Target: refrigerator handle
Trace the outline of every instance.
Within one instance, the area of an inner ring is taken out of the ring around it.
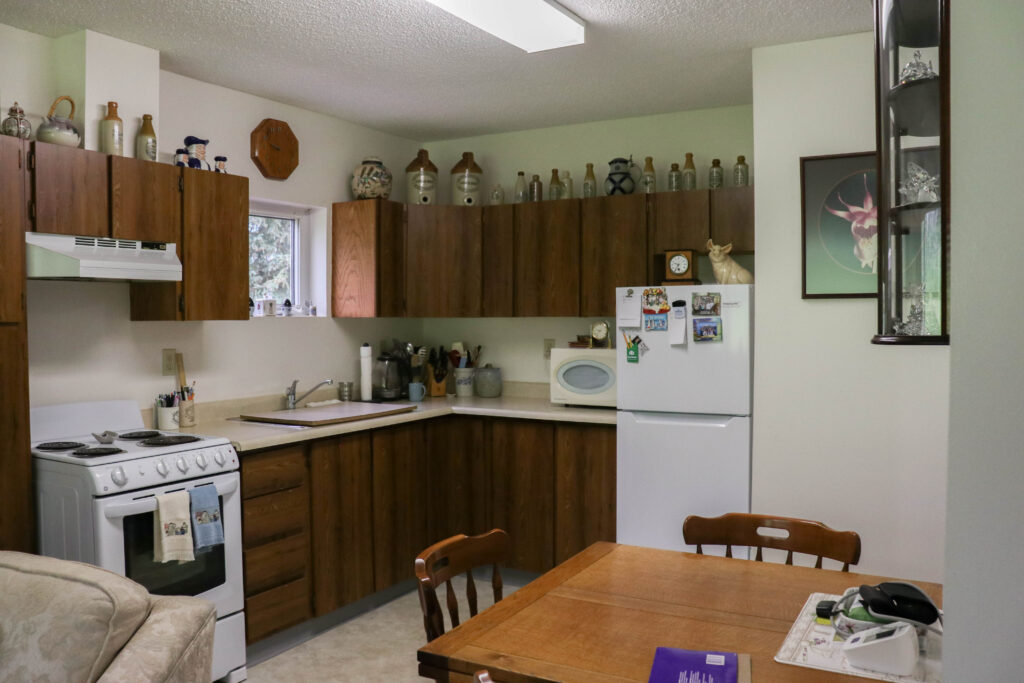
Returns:
[[[643,424],[662,424],[683,425],[703,427],[727,427],[729,423],[742,416],[720,415],[675,414],[632,412],[627,414],[632,415],[636,423]]]

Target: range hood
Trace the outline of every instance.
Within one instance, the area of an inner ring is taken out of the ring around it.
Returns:
[[[26,276],[31,279],[68,279],[178,281],[182,280],[182,267],[177,257],[175,243],[168,243],[26,232]]]

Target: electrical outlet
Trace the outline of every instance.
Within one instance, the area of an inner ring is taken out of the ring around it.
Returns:
[[[544,341],[544,359],[550,359],[551,350],[555,345],[555,339],[547,338]]]
[[[176,362],[176,349],[166,349],[162,349],[162,376],[175,376],[177,371]]]

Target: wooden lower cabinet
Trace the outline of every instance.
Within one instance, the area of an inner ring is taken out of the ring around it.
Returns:
[[[428,485],[428,535],[431,544],[457,534],[478,535],[492,529],[490,503],[491,466],[484,440],[486,418],[476,417],[454,416],[449,418],[428,421],[426,425],[429,460]]]
[[[314,614],[320,616],[375,592],[374,563],[372,477],[372,432],[363,432],[314,442],[310,447],[310,470],[312,477],[312,507],[314,599]]]
[[[372,431],[372,492],[375,590],[382,590],[402,581],[413,578],[414,558],[429,544],[426,510],[428,497],[427,490],[428,458],[425,446],[425,426],[421,421]]]
[[[509,566],[526,571],[543,572],[554,566],[554,426],[551,422],[497,419],[491,421],[489,427],[489,445],[492,462],[492,501],[494,526],[505,530],[511,538],[512,554]]]
[[[608,425],[558,424],[555,429],[555,564],[561,563],[595,542],[616,540],[616,427]]]
[[[309,471],[305,444],[301,444],[245,455],[241,459],[242,523],[247,642],[251,643],[312,618],[312,595],[313,579],[311,561],[310,501],[311,497]]]

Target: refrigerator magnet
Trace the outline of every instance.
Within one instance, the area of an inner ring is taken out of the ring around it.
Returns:
[[[693,322],[693,335],[694,341],[699,343],[710,342],[722,342],[722,321],[720,317],[710,317],[702,318],[694,317]]]
[[[645,288],[642,295],[642,309],[645,331],[668,331],[668,313],[670,309],[667,293],[664,287]]]
[[[678,300],[673,302],[671,310],[668,319],[669,324],[668,328],[670,345],[678,345],[685,346],[687,343],[687,322],[686,301]]]
[[[721,297],[720,293],[694,293],[692,296],[692,310],[694,316],[721,316]]]

